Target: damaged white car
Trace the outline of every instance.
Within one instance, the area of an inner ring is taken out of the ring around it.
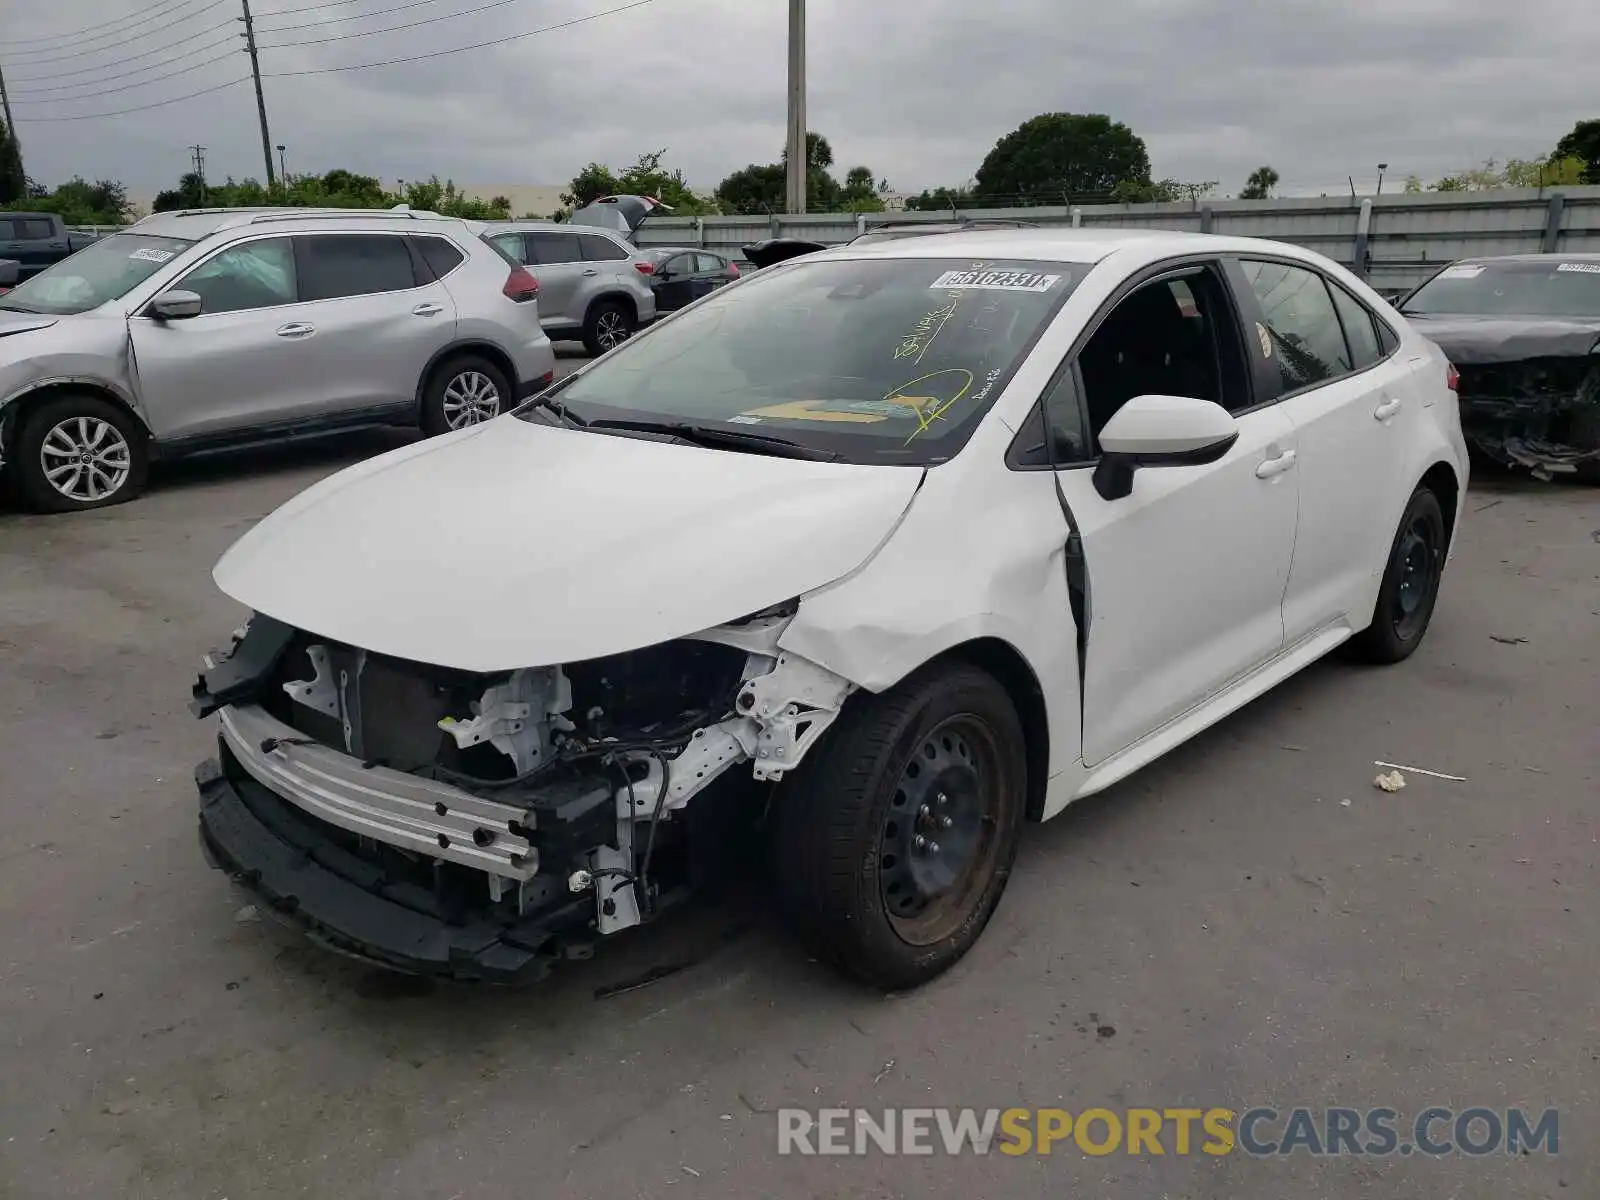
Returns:
[[[781,906],[816,952],[879,987],[913,987],[950,966],[978,939],[1005,889],[1022,827],[1119,780],[1347,640],[1379,662],[1405,659],[1425,636],[1454,532],[1468,470],[1448,363],[1365,285],[1327,259],[1286,245],[1192,235],[997,228],[846,247],[772,267],[688,307],[507,416],[353,466],[300,494],[241,538],[214,569],[217,585],[254,614],[195,684],[196,715],[220,714],[220,754],[198,770],[202,840],[212,862],[326,945],[402,971],[518,982],[650,918],[708,874],[730,828],[748,854],[769,852]]]

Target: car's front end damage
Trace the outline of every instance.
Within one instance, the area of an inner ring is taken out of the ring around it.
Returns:
[[[218,756],[198,768],[201,836],[208,858],[269,908],[329,947],[402,972],[511,983],[539,979],[561,958],[585,956],[596,939],[637,925],[689,890],[705,866],[694,829],[724,801],[746,814],[761,810],[755,790],[781,781],[834,720],[853,687],[848,681],[777,646],[796,609],[792,603],[661,645],[587,661],[485,674],[415,663],[327,640],[257,613],[207,665],[194,687],[193,712],[220,717]]]

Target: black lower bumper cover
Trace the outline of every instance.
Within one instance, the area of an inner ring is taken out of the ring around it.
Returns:
[[[461,925],[424,910],[431,898],[411,885],[392,883],[380,868],[348,852],[298,815],[298,811],[250,779],[229,778],[218,760],[204,761],[195,772],[200,799],[200,839],[210,862],[314,939],[340,951],[393,970],[463,981],[520,984],[541,980],[559,959],[586,957],[590,949],[587,924],[593,901],[578,900],[510,924],[487,920]]]

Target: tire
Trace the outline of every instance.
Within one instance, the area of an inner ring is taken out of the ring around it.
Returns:
[[[16,486],[24,505],[37,511],[56,513],[100,508],[129,501],[142,492],[148,475],[149,451],[146,431],[135,417],[124,408],[91,394],[69,394],[50,399],[26,414],[22,420],[14,466]]]
[[[1006,690],[990,675],[968,664],[951,664],[927,669],[885,694],[862,693],[784,785],[774,823],[774,862],[779,904],[791,928],[817,957],[877,988],[897,991],[926,983],[950,968],[970,950],[993,915],[1011,874],[1025,809],[1026,754],[1023,728]]]
[[[592,305],[587,313],[582,331],[582,341],[590,356],[599,356],[632,336],[637,324],[634,315],[627,305],[615,300],[601,300]]]
[[[467,354],[450,358],[433,368],[423,394],[421,421],[424,432],[431,436],[471,427],[515,407],[513,393],[504,371],[492,361],[479,355]]]
[[[1409,657],[1420,645],[1428,629],[1436,602],[1444,565],[1448,535],[1439,501],[1430,489],[1419,486],[1410,499],[1393,540],[1371,624],[1351,641],[1356,656],[1376,664],[1398,663]]]

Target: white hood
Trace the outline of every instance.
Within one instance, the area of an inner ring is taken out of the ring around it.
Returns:
[[[219,589],[242,605],[323,637],[408,660],[483,672],[579,661],[653,645],[730,621],[832,582],[859,567],[889,535],[914,495],[924,472],[910,466],[857,466],[793,460],[563,429],[508,416],[359,463],[313,486],[266,517],[227,551],[212,572]]]

